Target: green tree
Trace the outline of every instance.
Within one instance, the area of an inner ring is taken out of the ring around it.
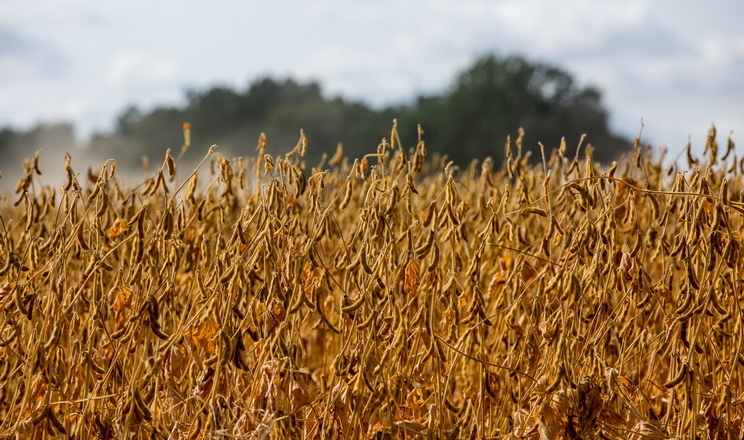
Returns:
[[[515,136],[520,126],[526,130],[525,148],[538,150],[538,140],[549,148],[558,146],[561,138],[565,136],[570,145],[575,145],[582,133],[587,133],[587,141],[596,146],[595,157],[599,160],[606,160],[629,148],[627,141],[609,132],[606,112],[601,103],[601,94],[596,88],[578,88],[572,77],[562,69],[546,64],[529,62],[521,57],[513,56],[502,58],[490,55],[477,60],[471,67],[460,74],[451,88],[441,96],[421,97],[403,119],[405,130],[410,133],[417,122],[423,125],[429,150],[448,154],[456,161],[462,163],[489,155],[498,160],[503,157],[503,148],[507,135]]]
[[[177,151],[182,142],[182,122],[190,122],[192,127],[192,157],[204,153],[202,148],[217,143],[225,155],[244,155],[252,152],[260,133],[267,133],[269,152],[277,154],[289,151],[296,143],[302,129],[309,141],[308,160],[312,163],[320,159],[323,153],[333,152],[339,142],[344,144],[349,155],[358,156],[374,151],[381,138],[388,132],[394,115],[389,112],[373,110],[361,103],[350,102],[339,97],[330,98],[324,97],[319,83],[299,83],[292,79],[278,80],[266,77],[255,81],[243,92],[220,86],[204,90],[188,90],[184,107],[161,107],[145,113],[134,107],[127,108],[118,118],[115,130],[107,134],[97,134],[92,141],[93,149],[102,155],[115,158],[126,166],[136,166],[144,154],[157,161],[168,147]]]
[[[595,158],[605,161],[628,148],[630,143],[610,133],[607,126],[607,113],[602,105],[600,92],[594,88],[577,86],[571,76],[561,69],[543,63],[532,63],[520,57],[487,56],[480,59],[458,76],[451,87],[442,94],[421,97],[413,104],[377,110],[361,103],[324,95],[319,84],[314,82],[303,83],[290,79],[259,78],[242,91],[223,86],[186,91],[186,104],[178,107],[160,107],[146,113],[132,106],[120,114],[114,132],[95,135],[91,143],[94,150],[104,156],[117,158],[122,166],[136,166],[144,154],[154,161],[159,161],[168,147],[178,152],[183,141],[182,122],[192,123],[192,148],[187,159],[199,158],[208,145],[217,144],[226,155],[244,155],[252,152],[261,131],[267,134],[269,154],[280,154],[291,150],[303,129],[309,141],[308,160],[312,165],[324,153],[332,153],[340,141],[349,156],[358,157],[374,151],[381,139],[389,136],[392,119],[398,117],[400,134],[408,148],[416,143],[416,124],[422,124],[429,151],[445,153],[462,165],[475,158],[493,157],[500,161],[507,134],[515,136],[519,127],[526,129],[525,149],[536,149],[539,140],[549,148],[557,146],[564,135],[570,145],[576,145],[582,133],[588,133],[588,141],[596,146]]]

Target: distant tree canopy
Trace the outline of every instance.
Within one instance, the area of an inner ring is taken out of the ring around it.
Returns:
[[[539,152],[537,142],[542,142],[548,149],[558,146],[562,137],[575,146],[583,133],[587,133],[587,140],[596,147],[595,158],[605,161],[628,149],[630,145],[628,141],[610,133],[607,122],[607,111],[602,107],[600,92],[594,87],[578,88],[569,73],[547,64],[531,63],[520,57],[497,58],[493,55],[478,59],[475,64],[458,76],[453,86],[444,95],[420,98],[404,118],[409,125],[418,122],[424,127],[428,149],[447,153],[455,160],[461,163],[475,157],[491,156],[500,161],[507,134],[514,137],[521,126],[526,130],[525,147]]]
[[[310,143],[310,154],[317,159],[323,152],[334,151],[338,143],[343,143],[350,153],[365,154],[374,150],[382,137],[389,132],[394,114],[386,111],[376,111],[363,104],[350,102],[340,98],[326,99],[317,83],[302,84],[291,79],[281,80],[261,78],[242,93],[226,87],[214,87],[204,91],[190,90],[186,92],[187,102],[184,107],[162,107],[145,114],[135,107],[130,107],[120,115],[112,133],[94,135],[91,142],[93,149],[133,165],[145,154],[163,154],[166,148],[178,151],[183,142],[182,122],[190,122],[192,127],[192,156],[201,156],[209,145],[217,144],[224,154],[243,155],[252,152],[261,133],[267,133],[269,152],[280,153],[288,151],[296,144],[302,129]]]
[[[596,147],[595,158],[606,161],[630,148],[630,142],[612,134],[608,129],[607,112],[602,105],[600,92],[593,87],[579,88],[570,74],[554,66],[530,62],[518,56],[500,57],[490,55],[479,59],[458,76],[450,88],[438,95],[422,96],[410,104],[378,109],[338,97],[327,98],[317,83],[301,83],[291,79],[260,78],[242,92],[223,86],[186,91],[186,105],[158,108],[145,112],[133,106],[120,113],[112,132],[95,134],[90,142],[91,151],[98,155],[116,158],[122,166],[136,165],[145,154],[152,160],[160,160],[167,147],[178,152],[183,142],[182,123],[189,121],[192,126],[192,157],[201,156],[208,145],[217,144],[225,155],[244,155],[252,151],[261,132],[267,134],[269,153],[284,153],[295,145],[303,128],[309,142],[310,160],[316,160],[324,153],[333,153],[338,143],[342,143],[348,155],[357,157],[374,151],[383,137],[388,137],[393,118],[398,118],[400,135],[406,147],[415,145],[416,125],[421,124],[428,150],[448,155],[462,165],[474,158],[492,157],[498,162],[502,158],[506,135],[515,137],[519,126],[526,129],[525,148],[538,150],[538,140],[549,148],[556,147],[564,136],[571,146],[577,143],[582,133],[588,134],[587,141]],[[20,133],[6,130],[0,132],[0,154],[10,150],[18,139],[35,139]]]
[[[33,157],[37,149],[56,148],[63,150],[72,150],[78,148],[74,133],[74,127],[68,123],[53,123],[51,124],[40,124],[27,131],[15,130],[11,128],[0,128],[0,164],[5,161],[21,160],[28,157]]]

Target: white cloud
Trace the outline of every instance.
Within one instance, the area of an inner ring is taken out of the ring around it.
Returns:
[[[174,63],[170,60],[157,57],[147,53],[136,51],[125,51],[115,55],[108,65],[107,78],[109,84],[113,86],[120,87],[137,85],[137,83],[151,83],[164,82],[175,79],[176,69]]]

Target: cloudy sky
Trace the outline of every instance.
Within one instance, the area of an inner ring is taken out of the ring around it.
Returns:
[[[0,124],[26,128],[39,121],[68,120],[75,123],[80,137],[111,128],[117,114],[129,103],[144,107],[182,102],[184,89],[222,84],[242,88],[258,76],[269,74],[320,81],[328,94],[340,94],[376,105],[401,103],[423,93],[442,91],[460,71],[484,53],[523,54],[529,58],[554,63],[575,75],[581,84],[601,87],[614,130],[629,137],[637,134],[643,117],[645,140],[679,152],[691,134],[693,146],[700,149],[710,123],[715,122],[724,141],[732,129],[739,144],[744,143],[744,0],[694,0],[412,0],[318,1],[296,0],[216,0],[205,2],[179,0],[108,2],[89,0],[0,0]]]

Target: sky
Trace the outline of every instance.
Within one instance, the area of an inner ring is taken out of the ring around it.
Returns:
[[[690,137],[694,148],[701,151],[711,122],[716,124],[722,143],[733,130],[733,139],[744,145],[744,2],[740,0],[591,0],[346,0],[311,1],[303,0],[214,0],[209,2],[182,0],[107,2],[89,0],[0,0],[0,124],[24,130],[41,121],[73,121],[82,140],[95,131],[111,130],[120,111],[132,103],[142,108],[183,103],[185,89],[225,85],[243,90],[251,81],[266,75],[318,81],[329,96],[340,95],[376,106],[408,102],[421,94],[443,92],[459,73],[483,54],[522,55],[531,60],[552,63],[571,73],[580,85],[600,87],[613,131],[631,138],[638,135],[643,120],[643,141],[658,146],[668,146],[673,154],[682,150]]]

